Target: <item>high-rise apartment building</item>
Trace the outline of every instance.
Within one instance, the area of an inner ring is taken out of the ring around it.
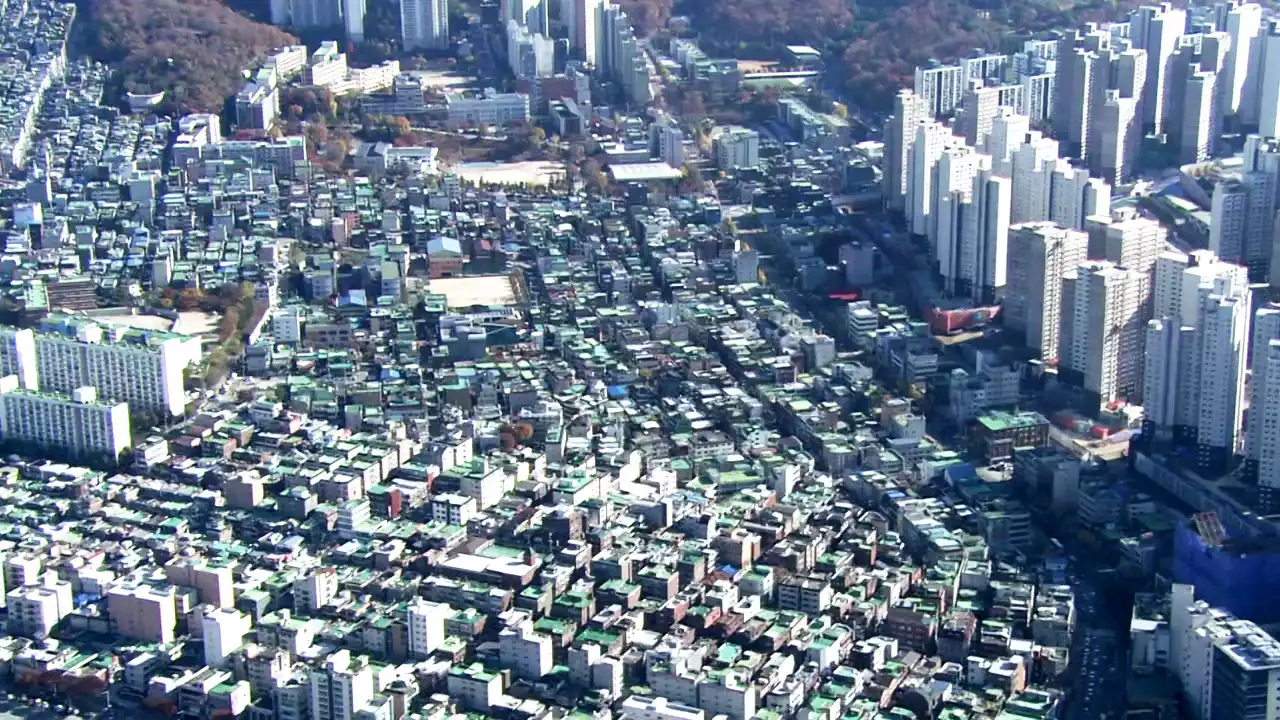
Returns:
[[[440,49],[447,48],[449,44],[448,0],[401,0],[402,40],[406,51],[421,49]]]
[[[905,209],[910,170],[909,159],[909,150],[916,137],[915,129],[919,121],[927,117],[925,102],[908,89],[899,92],[895,100],[894,112],[886,124],[884,135],[885,140],[884,157],[883,192],[888,209],[901,211]]]
[[[1257,3],[1247,2],[1233,5],[1227,14],[1226,29],[1230,39],[1225,60],[1225,72],[1222,79],[1223,91],[1221,95],[1223,114],[1236,116],[1243,122],[1250,122],[1257,117],[1258,101],[1258,80],[1261,56],[1260,45],[1262,9]]]
[[[1052,223],[1043,222],[1014,225],[1010,228],[1008,272],[1008,287],[1004,302],[1004,320],[1006,328],[1025,334],[1026,345],[1038,351],[1046,362],[1057,361],[1059,354],[1059,339],[1061,332],[1063,279],[1067,272],[1085,262],[1087,258],[1088,236],[1080,231],[1063,228]]]
[[[100,402],[93,387],[76,388],[70,395],[27,390],[20,387],[18,376],[0,377],[0,435],[7,441],[25,444],[34,448],[57,449],[77,458],[98,458],[113,461],[132,445],[129,408],[125,402]]]
[[[1085,392],[1088,409],[1094,410],[1119,399],[1137,397],[1141,390],[1142,355],[1131,350],[1142,343],[1132,337],[1142,333],[1140,295],[1144,281],[1141,274],[1107,261],[1090,261],[1066,272],[1063,285],[1059,372],[1063,379],[1077,385]]]
[[[1130,37],[1135,47],[1147,51],[1147,76],[1141,99],[1142,117],[1145,125],[1159,134],[1166,132],[1169,118],[1177,116],[1177,109],[1169,107],[1170,87],[1172,59],[1177,47],[1179,39],[1186,31],[1186,10],[1173,8],[1168,2],[1157,6],[1148,6],[1137,9],[1130,16]]]
[[[966,212],[962,223],[959,292],[980,303],[995,303],[1003,297],[1007,279],[1008,239],[1012,201],[1011,181],[1005,177],[998,176],[988,169],[980,169],[974,179],[972,204],[972,212]]]
[[[1144,369],[1144,437],[1158,442],[1195,443],[1199,468],[1209,473],[1225,471],[1238,449],[1243,418],[1250,303],[1247,270],[1241,266],[1222,262],[1206,250],[1190,254],[1164,253],[1156,262],[1152,320],[1147,324]]]
[[[48,321],[28,339],[29,330],[0,327],[0,367],[16,367],[20,383],[24,388],[55,392],[70,393],[82,387],[94,387],[100,399],[128,402],[132,409],[158,413],[162,419],[170,415],[181,415],[185,409],[184,368],[200,359],[199,339],[159,333],[144,333],[119,326],[102,325],[78,318],[61,318]]]

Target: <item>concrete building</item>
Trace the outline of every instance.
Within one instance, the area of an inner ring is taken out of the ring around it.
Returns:
[[[1131,337],[1141,333],[1139,297],[1144,280],[1139,273],[1106,261],[1091,261],[1067,272],[1064,279],[1059,371],[1064,380],[1080,387],[1086,393],[1085,408],[1093,411],[1120,398],[1137,396],[1141,391],[1142,356],[1125,350],[1141,343]]]
[[[185,408],[185,392],[183,388],[183,371],[189,364],[200,361],[199,339],[158,334],[141,338],[124,328],[77,320],[65,328],[70,334],[37,331],[28,342],[24,331],[13,328],[0,329],[0,367],[18,367],[17,374],[23,387],[53,392],[70,393],[82,387],[94,387],[101,399],[128,402],[132,409],[162,413],[162,417],[182,414]]]
[[[1245,263],[1244,249],[1248,216],[1249,194],[1248,188],[1241,182],[1234,180],[1224,180],[1215,184],[1211,201],[1211,215],[1208,250],[1225,261],[1235,263]]]
[[[1251,122],[1258,117],[1258,84],[1261,57],[1260,44],[1262,9],[1257,3],[1249,2],[1233,3],[1227,17],[1226,30],[1230,38],[1222,81],[1222,114],[1235,116],[1242,122]]]
[[[201,635],[203,640],[205,665],[214,668],[221,668],[225,666],[230,655],[240,648],[252,624],[250,617],[233,608],[217,608],[205,614],[202,619]]]
[[[341,649],[328,656],[321,667],[310,671],[308,675],[311,715],[314,720],[351,720],[374,699],[374,679],[372,669],[365,658],[352,656],[349,650]]]
[[[914,94],[924,101],[926,112],[933,117],[947,116],[960,105],[968,78],[963,67],[959,65],[944,65],[937,64],[926,67],[915,68]]]
[[[1098,143],[1090,145],[1087,155],[1091,172],[1112,184],[1123,184],[1130,178],[1136,168],[1141,138],[1138,101],[1132,98],[1123,97],[1119,90],[1108,90],[1099,111],[1093,121]]]
[[[676,168],[684,168],[684,134],[674,120],[664,119],[652,123],[649,128],[649,140],[650,154],[670,166]]]
[[[125,402],[99,402],[95,388],[80,387],[68,395],[21,389],[17,375],[0,378],[0,437],[8,442],[50,449],[56,448],[76,458],[100,457],[113,461],[132,445],[129,408]]]
[[[417,597],[406,608],[408,634],[408,650],[411,658],[425,658],[443,645],[445,638],[445,619],[452,613],[452,609],[447,605],[427,601]]]
[[[1179,145],[1179,160],[1183,163],[1203,162],[1212,156],[1218,134],[1220,116],[1218,102],[1220,88],[1217,84],[1218,73],[1200,70],[1191,74],[1186,81],[1185,99],[1181,111],[1181,127]]]
[[[41,583],[14,588],[6,595],[7,621],[6,629],[8,634],[37,639],[48,638],[57,625],[74,609],[72,585],[51,573],[44,578]]]
[[[550,672],[553,666],[553,652],[552,641],[550,637],[534,631],[532,618],[522,612],[512,611],[517,617],[514,621],[502,630],[499,635],[499,656],[503,667],[510,668],[516,678],[532,681],[536,681]]]
[[[968,145],[981,150],[985,148],[987,139],[1000,106],[1000,87],[984,86],[981,81],[971,81],[962,98],[959,120],[961,134]]]
[[[111,623],[112,631],[125,638],[147,642],[166,644],[174,641],[177,622],[176,594],[173,587],[166,585],[158,586],[146,584],[122,583],[110,589],[107,594],[107,605]]]
[[[445,96],[445,106],[449,122],[462,126],[497,125],[506,125],[519,122],[528,122],[530,115],[529,96],[523,93],[500,93],[492,89],[488,89],[479,94],[470,93],[459,91],[447,92]]]
[[[1087,259],[1088,237],[1084,232],[1062,228],[1050,222],[1013,225],[1010,230],[1008,274],[1008,287],[1005,298],[1004,318],[1006,328],[1024,333],[1027,346],[1036,349],[1044,361],[1056,361],[1059,356],[1059,339],[1061,332],[1062,295],[1063,279],[1068,270],[1075,268]]]
[[[759,165],[759,133],[747,128],[735,126],[724,126],[715,128],[712,137],[713,152],[718,169],[729,171],[744,169],[756,169]]]

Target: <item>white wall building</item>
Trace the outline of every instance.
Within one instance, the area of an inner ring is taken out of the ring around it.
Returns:
[[[734,126],[717,127],[713,133],[712,141],[717,167],[723,170],[754,169],[759,166],[759,133],[751,129]]]
[[[372,669],[365,658],[352,656],[350,650],[342,649],[331,654],[320,668],[311,670],[308,675],[311,705],[311,715],[314,720],[350,720],[373,700],[374,690],[374,681]]]
[[[551,637],[533,631],[533,621],[527,614],[511,611],[518,617],[499,633],[499,645],[500,661],[504,667],[511,668],[515,677],[535,682],[550,672],[553,666],[553,650]]]
[[[519,122],[529,122],[530,110],[529,96],[523,93],[499,93],[495,90],[489,89],[478,95],[462,92],[447,92],[445,96],[445,105],[449,122],[464,126],[476,126],[484,124],[497,125],[506,125]]]
[[[1141,101],[1144,123],[1159,133],[1167,132],[1167,118],[1178,116],[1179,109],[1169,107],[1172,58],[1180,38],[1186,30],[1186,10],[1173,8],[1168,2],[1158,6],[1150,6],[1137,9],[1130,16],[1130,36],[1135,48],[1146,50],[1147,55],[1146,82],[1144,86]]]
[[[427,601],[416,597],[406,608],[408,636],[408,647],[410,658],[425,658],[444,644],[445,637],[445,620],[453,610],[447,605]]]
[[[1208,471],[1221,472],[1236,453],[1242,424],[1250,305],[1247,270],[1241,266],[1221,262],[1208,251],[1196,251],[1189,256],[1178,253],[1166,253],[1157,260],[1153,298],[1154,319],[1148,324],[1143,396],[1146,410],[1143,428],[1155,438],[1196,444],[1199,466]]]
[[[229,656],[240,648],[243,643],[244,637],[250,630],[252,623],[249,616],[233,608],[218,608],[204,614],[202,621],[202,637],[204,645],[205,666],[217,668],[224,667]]]
[[[77,457],[100,455],[113,459],[132,446],[129,407],[125,402],[99,402],[95,388],[79,387],[70,395],[27,390],[20,388],[17,376],[0,377],[0,435],[4,440],[39,447],[58,447]]]
[[[410,51],[418,49],[441,49],[448,48],[450,36],[447,0],[401,0],[400,7],[402,26],[402,39],[405,50]]]
[[[1003,296],[1007,280],[1008,236],[1012,201],[1011,181],[1007,178],[995,175],[989,170],[979,170],[974,182],[972,212],[966,213],[962,222],[960,276],[962,284],[967,284],[968,296],[978,303],[996,302]]]
[[[1060,341],[1060,372],[1070,371],[1083,389],[1096,396],[1101,406],[1123,397],[1140,393],[1141,356],[1127,355],[1122,349],[1131,344],[1128,337],[1141,331],[1139,324],[1141,304],[1139,300],[1143,279],[1140,274],[1107,261],[1092,261],[1068,271],[1064,279],[1062,329]]]
[[[1055,362],[1059,356],[1059,339],[1061,332],[1063,279],[1067,272],[1087,260],[1088,236],[1080,231],[1063,228],[1049,222],[1014,225],[1010,230],[1008,283],[1004,313],[1006,327],[1025,333],[1027,346],[1038,350],[1042,359]]]

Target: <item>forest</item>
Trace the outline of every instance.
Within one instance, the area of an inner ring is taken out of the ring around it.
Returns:
[[[897,89],[912,85],[914,68],[934,58],[949,62],[980,48],[991,51],[1014,51],[1023,40],[1048,29],[1073,27],[1089,20],[1116,19],[1138,4],[1135,0],[1082,0],[1073,4],[1030,0],[678,0],[673,12],[690,16],[702,48],[710,54],[750,59],[773,60],[781,57],[784,45],[806,43],[823,52],[827,68],[861,108],[877,112],[889,109]],[[638,0],[660,5],[663,0]]]
[[[233,95],[244,81],[243,70],[274,47],[296,42],[294,37],[272,26],[258,22],[235,12],[220,0],[82,0],[90,21],[86,23],[92,52],[99,60],[118,65],[125,91],[148,93],[164,90],[167,94],[165,107],[175,111],[221,111],[228,95]]]

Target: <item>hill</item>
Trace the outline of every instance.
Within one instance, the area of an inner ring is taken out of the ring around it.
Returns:
[[[1048,29],[1073,27],[1086,21],[1118,18],[1138,3],[1133,0],[1088,0],[1062,5],[1046,0],[797,0],[684,0],[675,11],[692,16],[703,49],[710,53],[743,58],[776,59],[786,44],[805,43],[823,51],[829,69],[849,93],[854,102],[870,110],[888,110],[898,88],[912,85],[914,68],[933,58],[949,62],[980,48],[992,51],[1016,50],[1021,40]]]
[[[296,42],[296,38],[272,26],[254,21],[233,11],[219,0],[81,0],[88,19],[85,30],[90,52],[98,58],[119,68],[124,90],[143,93],[167,91],[166,106],[181,111],[220,111],[227,96],[236,92],[243,81],[243,70],[274,47]]]

